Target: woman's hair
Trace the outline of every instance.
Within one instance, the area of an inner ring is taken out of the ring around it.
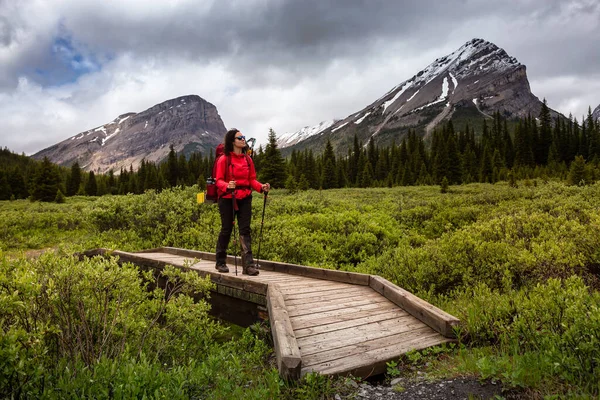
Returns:
[[[233,144],[235,140],[235,137],[238,132],[240,132],[237,128],[232,128],[227,131],[227,132],[224,139],[224,152],[227,156],[230,152],[233,152]]]

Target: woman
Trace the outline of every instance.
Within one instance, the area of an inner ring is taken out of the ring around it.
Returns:
[[[227,250],[233,228],[234,218],[234,209],[237,216],[242,254],[243,274],[252,275],[258,275],[259,271],[253,260],[251,248],[251,230],[250,226],[252,210],[252,189],[262,193],[270,190],[269,183],[262,184],[256,180],[256,173],[252,159],[245,154],[246,146],[245,136],[238,130],[234,128],[226,133],[224,141],[224,155],[217,160],[215,177],[219,198],[218,203],[222,226],[218,239],[216,249],[216,269],[220,272],[225,273],[229,272],[226,262]]]

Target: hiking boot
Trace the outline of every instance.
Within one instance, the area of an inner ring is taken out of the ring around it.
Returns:
[[[224,264],[217,264],[215,268],[216,268],[216,270],[222,273],[227,273],[229,272],[229,268]]]
[[[259,271],[255,266],[251,265],[252,266],[243,267],[243,274],[249,275],[251,276],[255,276],[259,274]]]

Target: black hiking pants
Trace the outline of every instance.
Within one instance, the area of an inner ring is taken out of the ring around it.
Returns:
[[[240,242],[242,247],[242,267],[254,266],[254,263],[251,248],[251,227],[250,227],[252,212],[252,194],[243,199],[236,200],[238,208],[236,212],[240,238]],[[219,198],[218,203],[222,226],[218,237],[216,249],[216,265],[226,264],[227,250],[230,240],[231,234],[233,230],[233,202],[231,198]],[[237,252],[237,248],[233,251]]]

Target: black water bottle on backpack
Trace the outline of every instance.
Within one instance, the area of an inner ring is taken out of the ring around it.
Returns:
[[[209,203],[213,203],[217,202],[218,198],[218,194],[217,190],[216,181],[213,177],[209,177],[206,181],[206,191],[205,202]]]

